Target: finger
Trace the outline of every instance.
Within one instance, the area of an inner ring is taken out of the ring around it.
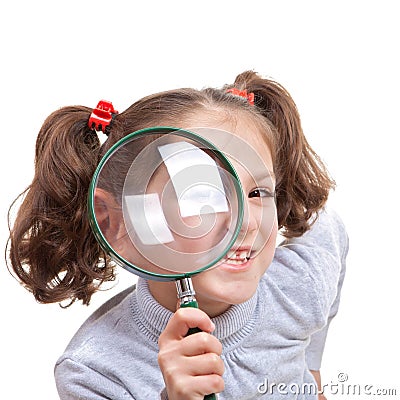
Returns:
[[[224,382],[221,376],[216,374],[206,375],[189,377],[182,377],[182,379],[176,380],[167,386],[168,397],[171,398],[201,400],[203,400],[204,396],[208,395],[212,393],[218,393],[224,391]]]
[[[225,370],[224,363],[220,356],[214,353],[208,353],[190,357],[185,364],[185,373],[192,376],[211,375],[215,374],[222,376]]]
[[[180,344],[180,350],[181,354],[188,357],[208,353],[213,353],[219,356],[222,354],[222,345],[220,341],[216,337],[209,334],[205,332],[201,332],[188,336],[181,340]]]
[[[196,327],[205,332],[212,332],[215,328],[215,326],[210,319],[207,314],[200,310],[196,308],[192,308],[181,308],[175,312],[169,321],[163,333],[161,334],[160,339],[161,341],[166,340],[175,340],[184,338],[190,328],[196,328]]]
[[[188,390],[187,397],[183,396],[180,398],[188,398],[195,393],[201,396],[204,396],[213,393],[221,393],[224,389],[224,381],[220,375],[216,374],[210,375],[203,375],[192,377]]]

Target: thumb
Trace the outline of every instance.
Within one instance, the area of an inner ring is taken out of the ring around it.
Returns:
[[[169,321],[163,333],[164,339],[169,340],[177,340],[181,339],[187,335],[189,329],[194,328],[198,328],[202,331],[211,333],[215,328],[214,324],[206,313],[201,310],[196,308],[189,307],[187,308],[180,308],[177,310]]]

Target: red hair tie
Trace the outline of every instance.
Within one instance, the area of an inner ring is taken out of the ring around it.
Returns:
[[[114,108],[111,102],[105,100],[101,100],[93,110],[89,118],[88,124],[89,128],[97,131],[101,131],[107,134],[110,128],[110,124],[112,123],[113,119],[118,113]]]
[[[254,105],[254,93],[248,93],[246,89],[242,90],[240,90],[236,88],[231,88],[226,91],[227,93],[231,93],[234,95],[239,96],[244,98],[248,101],[250,105]]]

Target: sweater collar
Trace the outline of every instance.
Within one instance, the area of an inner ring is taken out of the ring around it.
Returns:
[[[245,302],[237,305],[233,305],[224,313],[212,319],[216,327],[213,335],[219,338],[225,347],[233,346],[237,344],[253,330],[259,313],[258,298],[258,292],[254,296]],[[139,328],[148,338],[157,343],[159,336],[166,326],[173,313],[164,307],[156,301],[150,292],[148,282],[144,279],[138,278],[136,296],[133,296],[132,309],[134,313],[134,317]]]

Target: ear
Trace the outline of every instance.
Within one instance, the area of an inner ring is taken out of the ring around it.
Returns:
[[[105,238],[115,250],[118,245],[118,240],[124,236],[125,229],[124,225],[121,205],[117,202],[112,194],[100,188],[96,188],[94,194],[94,211],[97,222],[101,232]]]

